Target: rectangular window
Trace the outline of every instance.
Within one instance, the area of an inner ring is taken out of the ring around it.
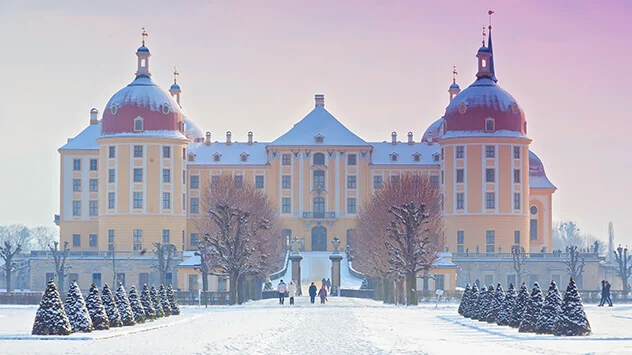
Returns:
[[[487,192],[486,195],[486,208],[489,209],[494,209],[495,207],[495,193],[493,192]]]
[[[81,190],[81,180],[79,179],[73,179],[73,191],[76,192],[80,192]]]
[[[291,199],[289,198],[284,198],[286,197],[282,198],[282,213],[290,213],[291,211]]]
[[[196,198],[191,198],[190,205],[190,212],[193,213],[199,213],[199,198],[195,197]]]
[[[72,243],[73,247],[80,247],[81,245],[81,235],[79,234],[73,234],[72,237],[73,237],[73,241]]]
[[[142,238],[143,232],[142,234],[142,229],[133,229],[133,243],[142,243]]]
[[[441,148],[441,158],[440,156],[441,160],[444,160],[444,148]]]
[[[98,201],[96,200],[90,200],[89,203],[89,216],[98,216]]]
[[[520,157],[520,147],[516,146],[514,146],[513,149],[513,155],[514,159],[519,159]]]
[[[456,173],[456,182],[459,183],[463,183],[464,181],[464,169],[457,169]]]
[[[234,179],[235,187],[239,188],[243,186],[243,175],[235,175]]]
[[[355,154],[349,154],[347,158],[347,164],[350,165],[356,165],[357,155]]]
[[[486,244],[494,244],[495,242],[495,231],[491,230],[487,230],[486,233]]]
[[[430,178],[430,183],[434,186],[439,186],[439,176],[437,175],[431,175]]]
[[[133,207],[138,209],[143,208],[143,193],[141,192],[134,192],[133,195]]]
[[[143,180],[143,169],[141,168],[134,168],[133,173],[134,173],[134,177],[133,178],[134,182],[142,182]]]
[[[137,145],[135,145],[134,148],[134,157],[143,157],[143,146]]]
[[[444,184],[444,170],[441,170],[441,184]]]
[[[516,284],[516,275],[514,274],[508,274],[507,277],[507,285]]]
[[[531,219],[530,222],[530,240],[537,240],[538,238],[538,220],[536,219]]]
[[[139,288],[143,286],[142,285],[148,284],[149,282],[149,273],[145,273],[141,272],[140,274],[139,272],[139,284],[138,282]]]
[[[193,189],[198,189],[199,187],[199,176],[197,175],[190,175],[190,188]]]
[[[264,176],[262,175],[256,175],[255,178],[255,187],[258,189],[263,189],[264,187]]]
[[[514,232],[514,244],[519,245],[520,243],[520,232],[521,231],[517,230],[515,231]]]
[[[457,231],[457,244],[464,244],[464,231]]]
[[[486,169],[486,182],[494,182],[495,180],[495,169]]]
[[[163,146],[163,158],[170,158],[170,151],[171,151],[169,146]]]
[[[356,198],[348,198],[347,201],[347,213],[351,214],[355,214],[356,212]]]
[[[198,242],[198,233],[191,233],[190,236],[190,245],[194,247],[197,246]]]
[[[109,193],[108,194],[108,208],[110,209],[114,209],[115,207],[115,193],[111,192]]]
[[[456,149],[456,158],[464,158],[464,146],[457,146]]]
[[[551,280],[555,282],[557,285],[561,284],[561,275],[559,274],[552,274],[551,276]]]
[[[457,253],[464,253],[464,246],[462,245],[457,245]]]
[[[444,290],[444,275],[435,275],[435,290]]]
[[[170,174],[170,169],[163,169],[163,183],[169,183],[171,181]]]
[[[93,171],[97,171],[98,164],[97,163],[97,159],[90,159],[90,170]]]
[[[162,239],[163,243],[170,243],[170,230],[164,229],[162,231]]]
[[[211,176],[211,187],[214,188],[218,186],[219,186],[220,180],[220,176],[216,175],[215,176]]]
[[[374,188],[381,188],[383,183],[383,177],[381,176],[374,176],[373,178],[373,182]]]
[[[92,281],[97,287],[101,288],[101,281],[102,283],[101,273],[93,273],[92,276]]]
[[[73,170],[76,171],[80,171],[81,169],[81,160],[79,159],[73,159]]]
[[[110,183],[114,183],[115,181],[115,169],[109,169],[108,172],[108,182]]]
[[[460,210],[464,209],[464,193],[457,193],[457,209]]]
[[[291,165],[291,154],[282,154],[282,165]]]
[[[115,230],[113,229],[108,229],[108,242],[109,244],[113,244],[115,240]]]
[[[495,156],[495,147],[493,146],[485,146],[486,156],[488,158],[494,158]]]
[[[520,183],[520,169],[514,169],[514,183]]]
[[[166,209],[170,209],[170,193],[166,192],[164,193],[163,194],[163,208]]]
[[[75,200],[73,202],[73,213],[72,211],[73,216],[80,216],[81,214],[81,201]]]
[[[114,146],[110,146],[108,147],[109,149],[109,158],[115,158],[116,154],[115,155],[116,149],[116,147]]]
[[[90,192],[98,192],[98,180],[96,179],[90,179],[89,182],[89,188]]]
[[[521,206],[521,198],[520,193],[514,193],[514,208],[515,210],[519,210]]]
[[[282,188],[286,189],[290,189],[291,187],[291,176],[287,175],[283,175],[282,178]]]
[[[354,175],[351,175],[347,176],[347,188],[351,189],[355,189],[356,187],[356,176]]]
[[[96,247],[98,246],[97,241],[97,235],[95,234],[90,234],[89,237],[89,246],[92,247]]]
[[[182,182],[185,186],[186,184],[186,170],[183,170],[182,173]]]
[[[538,275],[536,274],[530,274],[529,277],[529,284],[532,285],[537,282],[538,282]]]
[[[185,210],[186,210],[186,195],[184,192],[182,195],[182,209]]]

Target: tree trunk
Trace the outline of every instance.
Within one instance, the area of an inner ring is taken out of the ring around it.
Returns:
[[[386,278],[383,280],[384,290],[384,303],[389,304],[395,304],[395,296],[394,281],[393,279],[389,277],[390,278]]]
[[[57,274],[58,279],[58,283],[57,287],[60,294],[62,294],[64,290],[64,277],[63,272]]]
[[[6,286],[7,292],[12,292],[11,281],[12,274],[11,271],[11,263],[12,263],[11,259],[9,259],[6,261],[5,268],[6,266],[5,272],[6,270]]]
[[[166,273],[165,271],[161,269],[160,272],[160,281],[162,285],[165,285],[166,281]],[[114,285],[113,286],[114,288]]]
[[[237,291],[237,300],[238,304],[242,304],[245,302],[246,290],[245,280],[245,276],[241,276],[238,278]]]
[[[407,297],[406,296],[407,301],[406,305],[418,305],[417,295],[416,288],[416,273],[414,272],[409,272],[406,276],[405,284]]]
[[[384,295],[383,288],[382,279],[380,276],[378,279],[377,277],[374,283],[374,300],[384,300]]]
[[[628,284],[628,278],[626,277],[622,277],[622,283],[623,295],[627,297],[629,291]]]
[[[202,276],[202,287],[203,291],[202,295],[203,299],[202,300],[205,307],[208,307],[208,294],[207,296],[208,288],[208,273],[204,273]]]
[[[235,305],[237,302],[238,298],[238,277],[239,277],[238,273],[233,271],[234,272],[230,272],[229,277],[229,305]]]

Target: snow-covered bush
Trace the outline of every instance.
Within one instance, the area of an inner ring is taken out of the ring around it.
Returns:
[[[32,335],[67,335],[71,334],[72,330],[59,293],[52,279],[50,279],[40,302],[36,315],[32,330]]]
[[[165,315],[160,301],[158,292],[154,284],[151,288],[150,293],[152,304],[155,310],[156,318],[164,317]]]
[[[130,289],[129,296],[129,301],[133,312],[135,323],[144,323],[146,318],[146,314],[138,294],[135,286],[133,284]]]
[[[561,312],[562,299],[557,286],[552,280],[542,308],[536,327],[536,334],[553,334],[555,329],[555,323]]]
[[[109,329],[109,320],[100,296],[98,287],[93,282],[88,295],[86,299],[86,306],[88,310],[93,326],[94,330],[105,330]]]
[[[581,336],[591,334],[591,327],[585,313],[580,295],[576,286],[575,281],[571,278],[563,299],[561,308],[561,312],[555,324],[555,329],[554,334],[560,336]]]
[[[102,290],[102,297],[103,305],[105,309],[110,323],[110,327],[120,327],[123,325],[122,321],[121,316],[117,307],[115,300],[109,287],[106,283]]]
[[[511,283],[506,293],[497,318],[497,324],[503,326],[508,326],[511,318],[512,312],[516,304],[516,299],[517,295],[513,283]]]
[[[166,290],[163,284],[161,284],[159,290],[159,298],[164,314],[165,318],[171,315],[172,313],[169,300],[166,293]]]
[[[478,302],[479,292],[478,287],[476,283],[475,282],[472,286],[465,309],[464,308],[464,313],[463,315],[467,318],[472,318],[476,311],[477,306]]]
[[[461,299],[460,306],[459,304],[458,312],[460,315],[464,315],[465,310],[467,306],[466,305],[468,301],[468,297],[470,296],[471,288],[470,284],[468,283],[466,286],[465,290]]]
[[[489,298],[492,300],[489,311],[487,315],[487,323],[496,323],[499,312],[500,314],[505,297],[505,293],[500,283],[498,283],[496,289],[495,293]]]
[[[487,289],[486,285],[483,285],[480,291],[477,299],[477,303],[471,319],[481,320],[481,318],[486,316],[487,296]]]
[[[134,314],[131,307],[126,291],[123,285],[119,281],[119,285],[116,292],[115,298],[118,309],[121,316],[121,320],[124,326],[132,326],[136,324]]]
[[[512,311],[510,320],[509,325],[514,328],[519,328],[521,322],[523,317],[524,311],[526,307],[529,296],[528,290],[526,285],[523,281],[517,297],[515,306]]]
[[[153,303],[148,286],[144,283],[143,289],[140,296],[141,303],[143,308],[145,312],[146,320],[154,320],[156,317],[156,310],[153,305]]]
[[[76,281],[73,281],[67,293],[64,305],[65,310],[72,328],[72,332],[90,332],[93,330],[93,326],[91,318],[86,306],[86,304],[80,289]]]
[[[171,309],[172,315],[179,315],[180,311],[175,292],[174,291],[171,285],[170,284],[167,288],[167,295]]]
[[[519,328],[519,332],[525,332],[534,333],[536,328],[537,323],[542,309],[543,303],[543,299],[541,289],[538,283],[535,282],[530,296],[527,301],[523,316]]]

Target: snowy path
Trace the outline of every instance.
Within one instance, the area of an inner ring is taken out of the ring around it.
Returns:
[[[387,306],[375,301],[346,298],[331,298],[327,305],[310,305],[307,297],[299,297],[295,306],[280,306],[273,300],[259,301],[236,307],[217,306],[207,308],[183,307],[183,316],[166,318],[164,327],[108,339],[65,341],[0,340],[0,352],[10,354],[148,354],[321,354],[325,353],[354,354],[486,354],[492,353],[504,354],[632,354],[632,306],[618,305],[613,308],[600,308],[587,304],[586,309],[594,334],[588,337],[568,338],[519,333],[513,329],[465,319],[456,314],[456,304],[444,304],[435,309],[433,304],[425,304],[414,308]],[[36,308],[0,306],[0,334],[29,333]],[[109,332],[93,332],[100,335]]]

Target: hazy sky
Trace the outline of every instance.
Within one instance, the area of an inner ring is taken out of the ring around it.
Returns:
[[[514,95],[526,113],[533,150],[543,160],[549,178],[559,189],[554,196],[554,220],[575,219],[583,230],[606,240],[607,222],[613,220],[618,242],[632,244],[631,188],[632,164],[630,141],[632,98],[630,67],[632,52],[632,1],[534,1],[528,0],[376,1],[204,1],[156,1],[109,0],[93,6],[86,1],[25,1],[1,0],[0,5],[0,67],[3,73],[0,88],[0,139],[4,147],[0,156],[0,224],[52,225],[53,215],[59,211],[59,156],[57,149],[89,124],[89,109],[96,106],[101,112],[109,98],[133,79],[136,68],[135,50],[140,44],[142,25],[149,31],[148,46],[153,54],[150,67],[155,81],[166,89],[171,83],[174,64],[179,67],[184,111],[205,130],[211,130],[214,140],[222,140],[230,129],[234,140],[243,141],[250,129],[258,141],[270,141],[287,130],[313,108],[313,93],[325,93],[327,109],[359,136],[369,141],[390,140],[390,131],[397,131],[403,141],[407,131],[413,131],[417,141],[429,124],[441,117],[447,104],[453,64],[459,72],[458,82],[463,89],[473,82],[482,26],[488,24],[487,8],[493,6],[495,66],[500,85]]]

